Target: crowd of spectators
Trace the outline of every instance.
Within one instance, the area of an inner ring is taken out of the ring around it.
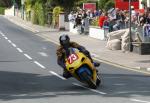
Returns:
[[[76,12],[74,12],[72,11],[68,16],[69,21],[75,22],[74,23],[74,28],[81,26],[81,33],[85,32],[84,31],[85,22],[87,22],[87,18],[90,25],[91,25],[93,20],[97,20],[97,26],[98,26],[102,29],[106,27],[109,28],[109,32],[127,28],[129,27],[129,11],[127,10],[120,10],[117,8],[113,8],[107,11],[108,12],[101,10],[94,10],[96,11],[84,10],[80,9]],[[132,25],[139,27],[141,26],[141,27],[145,25],[150,24],[150,10],[149,8],[141,10],[135,10],[133,6],[131,6],[131,21]]]

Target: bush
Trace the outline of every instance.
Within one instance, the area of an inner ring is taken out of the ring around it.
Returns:
[[[4,15],[5,8],[4,7],[0,7],[0,14]]]
[[[99,26],[99,19],[98,18],[94,18],[93,20],[92,18],[91,25],[92,26]]]
[[[111,0],[109,1],[105,4],[104,8],[106,11],[110,9],[111,8],[113,8],[115,4],[114,1]]]
[[[33,8],[32,21],[33,25],[34,24],[44,25],[45,23],[45,18],[44,9],[42,4],[38,2],[36,2]]]
[[[38,19],[38,3],[35,3],[34,7],[33,8],[32,13],[33,13],[31,17],[33,17],[31,19],[33,24],[39,24]]]
[[[39,25],[44,25],[45,23],[45,15],[43,6],[40,2],[38,10],[38,17]]]
[[[58,6],[56,6],[53,10],[53,23],[54,27],[58,26],[59,18],[59,14],[62,13],[63,10],[64,9]]]

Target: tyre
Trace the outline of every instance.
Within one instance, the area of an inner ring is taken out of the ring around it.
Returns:
[[[81,75],[83,79],[84,77],[85,82],[89,85],[90,88],[95,89],[97,88],[97,86],[93,81],[89,75],[85,72],[84,71]]]
[[[99,73],[97,73],[97,77],[96,84],[98,87],[101,83],[101,78]]]

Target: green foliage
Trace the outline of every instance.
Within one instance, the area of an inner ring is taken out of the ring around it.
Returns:
[[[114,7],[115,3],[114,4],[114,0],[99,0],[99,7],[102,9],[107,10],[113,7]]]
[[[13,3],[12,0],[0,0],[0,7],[11,7]]]
[[[45,23],[45,18],[44,9],[42,4],[38,2],[36,2],[33,8],[32,22],[33,24],[37,24],[44,25]]]
[[[0,14],[4,15],[5,8],[4,7],[0,7]]]
[[[99,20],[98,18],[94,18],[93,20],[92,18],[91,26],[98,26]]]
[[[26,12],[27,20],[30,20],[30,16],[31,18],[31,19],[34,24],[37,24],[44,25],[45,22],[51,21],[52,20],[47,20],[51,18],[47,16],[49,15],[48,14],[52,12],[53,12],[53,14],[52,21],[54,25],[57,25],[58,23],[58,21],[59,13],[62,12],[62,8],[64,8],[65,12],[66,13],[70,12],[76,5],[77,4],[79,3],[76,3],[80,1],[80,3],[83,2],[87,2],[91,0],[25,0],[25,8]]]
[[[40,2],[38,10],[38,17],[39,23],[40,25],[44,25],[45,23],[45,15],[43,6]]]
[[[99,6],[102,10],[103,9],[105,5],[109,0],[99,0]]]
[[[27,20],[30,20],[31,18],[31,16],[32,4],[31,0],[26,0],[25,2],[25,6],[26,16]]]
[[[56,6],[53,10],[53,25],[56,26],[58,25],[59,19],[59,15],[62,11],[63,13],[63,8],[59,7],[61,6]]]
[[[147,0],[142,0],[141,3],[141,4],[146,5],[147,4]]]
[[[114,1],[111,0],[109,1],[105,4],[104,8],[106,11],[110,9],[111,8],[113,8],[115,4]]]

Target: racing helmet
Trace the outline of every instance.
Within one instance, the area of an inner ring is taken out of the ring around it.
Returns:
[[[66,34],[64,34],[60,36],[59,39],[60,43],[62,46],[67,48],[68,46],[69,48],[70,42],[70,37]]]

